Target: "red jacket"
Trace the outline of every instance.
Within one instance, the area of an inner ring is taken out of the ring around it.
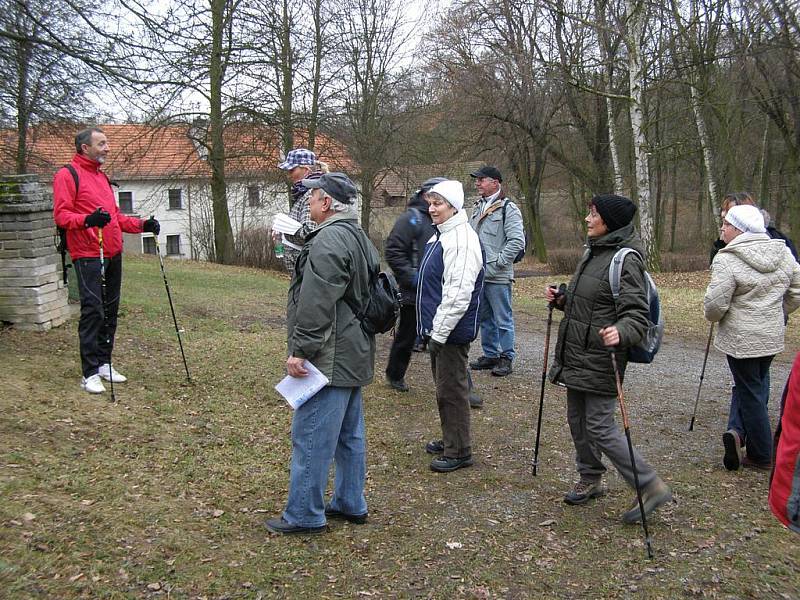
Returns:
[[[794,531],[800,533],[800,353],[797,353],[784,394],[781,420],[775,434],[776,440],[774,469],[770,485],[769,504],[772,511],[779,520]]]
[[[103,229],[104,257],[112,257],[122,252],[122,231],[129,233],[142,233],[143,220],[123,214],[118,209],[113,191],[104,173],[100,171],[100,164],[81,154],[75,154],[71,162],[79,177],[79,183],[77,196],[73,177],[67,169],[62,168],[55,174],[53,184],[54,219],[57,226],[67,230],[67,247],[72,259],[99,257],[99,246],[96,228],[85,228],[84,223],[85,218],[99,207],[108,212],[112,218],[109,224]]]

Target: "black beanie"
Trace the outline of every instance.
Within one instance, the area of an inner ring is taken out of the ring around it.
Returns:
[[[611,194],[604,194],[593,197],[591,203],[596,209],[610,232],[614,231],[629,224],[632,221],[637,209],[636,205],[629,199],[625,197]]]

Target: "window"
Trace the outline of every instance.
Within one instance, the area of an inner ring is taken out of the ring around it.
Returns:
[[[168,189],[169,209],[172,210],[179,210],[183,208],[182,203],[182,190],[178,188],[178,189]]]
[[[247,187],[248,201],[248,207],[261,207],[260,190],[258,185],[251,185]]]
[[[180,246],[180,235],[166,235],[167,245],[167,255],[181,255]]]
[[[151,236],[142,238],[142,249],[143,253],[155,255],[156,251],[155,238]]]
[[[119,208],[122,213],[130,214],[133,213],[133,193],[129,191],[119,191],[118,194],[118,202]]]

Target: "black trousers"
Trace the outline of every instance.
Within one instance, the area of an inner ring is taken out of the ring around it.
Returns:
[[[401,305],[400,316],[399,322],[395,330],[395,337],[391,347],[386,372],[387,378],[397,381],[403,379],[405,375],[410,362],[416,337],[416,309],[415,305]]]
[[[110,363],[117,323],[122,275],[122,254],[105,259],[105,292],[101,284],[101,271],[99,258],[80,258],[73,261],[80,295],[81,311],[78,327],[81,360],[83,376],[88,377],[97,373],[101,364]]]

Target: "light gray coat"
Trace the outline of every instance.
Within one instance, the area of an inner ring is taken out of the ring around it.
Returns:
[[[511,283],[514,277],[513,268],[513,260],[525,245],[525,241],[522,216],[518,207],[508,197],[496,199],[486,211],[482,210],[484,202],[477,202],[473,210],[470,223],[477,233],[484,249],[486,258],[485,283],[506,284]],[[505,220],[503,218],[503,205],[506,201]]]

